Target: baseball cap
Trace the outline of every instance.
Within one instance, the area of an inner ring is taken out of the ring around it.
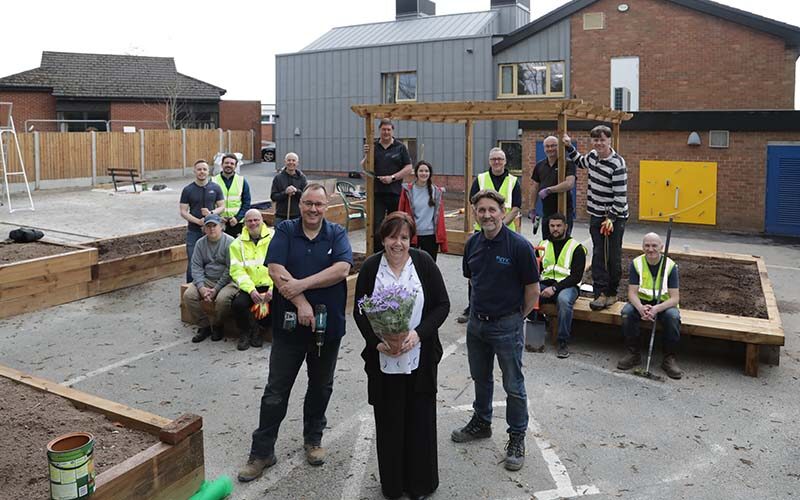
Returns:
[[[206,225],[210,223],[214,223],[218,225],[222,225],[222,221],[219,215],[215,214],[210,214],[210,215],[204,217],[204,225]]]

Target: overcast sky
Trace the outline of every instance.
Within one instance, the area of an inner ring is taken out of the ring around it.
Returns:
[[[135,2],[72,2],[48,1],[4,1],[1,10],[3,21],[0,35],[12,44],[6,44],[0,54],[0,77],[40,66],[41,51],[51,51],[168,56],[174,57],[179,72],[227,89],[224,99],[261,100],[264,104],[275,101],[275,71],[274,54],[297,52],[333,27],[394,20],[395,0],[276,0],[256,2],[250,0],[192,1],[139,0]],[[800,0],[717,0],[721,3],[800,27]],[[491,0],[436,0],[437,14],[443,14],[487,10]],[[532,20],[564,4],[566,0],[532,0]],[[795,103],[800,103],[800,95],[796,93]]]

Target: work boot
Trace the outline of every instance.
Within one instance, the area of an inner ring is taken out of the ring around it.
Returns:
[[[618,361],[617,368],[624,371],[640,365],[642,361],[638,337],[631,337],[629,338],[625,337],[625,346],[628,352],[628,354]]]
[[[193,343],[197,343],[201,342],[211,335],[212,335],[212,331],[210,327],[202,327],[197,330],[197,333],[193,336],[191,340]]]
[[[251,330],[250,341],[250,345],[253,347],[258,347],[258,348],[262,347],[263,343],[262,337],[259,328],[255,328]]]
[[[617,302],[617,298],[616,295],[607,296],[609,295],[605,296],[605,308],[609,307],[613,305]]]
[[[567,346],[567,341],[558,341],[558,344],[557,357],[562,359],[570,357],[570,353]]]
[[[609,304],[609,299],[611,304],[615,303],[615,298],[611,298],[607,297],[603,292],[590,303],[590,310],[597,311],[605,309]]]
[[[469,307],[468,307],[463,310],[463,312],[456,319],[457,323],[462,324],[467,323],[469,319],[470,311]]]
[[[491,427],[491,423],[483,420],[474,413],[472,417],[467,425],[462,428],[452,431],[451,436],[451,440],[458,443],[468,442],[473,440],[489,438],[492,434]]]
[[[238,473],[238,480],[241,482],[248,482],[260,477],[265,469],[272,466],[277,462],[274,454],[265,459],[258,459],[251,456],[244,467],[242,467]]]
[[[211,336],[211,340],[216,342],[222,340],[224,336],[224,327],[222,324],[215,326],[212,328],[213,332]]]
[[[306,459],[309,464],[314,466],[318,466],[324,464],[325,460],[325,449],[320,446],[319,444],[305,443],[304,448]]]
[[[683,371],[682,371],[677,363],[676,355],[673,353],[667,353],[664,357],[661,367],[670,378],[675,379],[681,379],[683,375]]]
[[[506,449],[505,468],[511,471],[517,471],[521,469],[524,464],[525,456],[525,436],[524,432],[511,432],[505,448]]]
[[[250,345],[250,338],[251,336],[249,331],[240,332],[239,341],[238,339],[237,348],[238,350],[243,351],[249,349]]]

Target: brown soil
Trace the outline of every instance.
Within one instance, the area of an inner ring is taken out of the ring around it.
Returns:
[[[187,228],[183,227],[177,227],[145,233],[131,235],[95,242],[87,243],[86,246],[91,246],[98,249],[98,260],[101,262],[134,255],[146,252],[185,244]]]
[[[40,242],[19,243],[13,242],[0,242],[0,265],[12,263],[37,258],[67,253],[76,250],[75,248],[63,246],[55,244]]]
[[[766,319],[768,316],[757,265],[753,263],[736,262],[727,259],[689,256],[671,256],[679,266],[680,292],[680,306],[684,309]],[[628,272],[630,261],[642,253],[624,250],[622,260],[622,278],[617,294],[618,301],[627,301]],[[584,283],[592,283],[590,269],[584,275]]]
[[[143,432],[123,427],[100,414],[78,410],[65,399],[55,395],[38,391],[25,385],[0,377],[0,479],[0,490],[3,498],[16,499],[36,499],[49,498],[49,478],[46,446],[49,441],[63,434],[79,431],[89,432],[95,436],[94,453],[94,466],[98,474],[157,443],[157,437]]]

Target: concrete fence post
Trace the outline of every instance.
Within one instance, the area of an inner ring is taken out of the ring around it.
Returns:
[[[255,162],[256,155],[255,148],[255,131],[252,129],[250,129],[249,143],[249,147],[250,155],[252,155],[251,160],[251,161]]]
[[[96,136],[96,132],[92,131],[91,134],[91,178],[92,186],[95,186],[97,183],[97,153]]]
[[[232,147],[232,135],[231,130],[227,130],[227,151],[225,152],[231,153],[233,148]]]
[[[35,188],[36,190],[40,189],[41,174],[40,147],[40,134],[38,131],[34,131],[34,164],[35,172],[34,170]]]
[[[185,176],[185,171],[187,167],[187,144],[186,129],[182,127],[181,131],[182,143],[182,176]]]
[[[219,127],[218,131],[219,137],[219,147],[218,152],[224,152],[224,138],[223,129]]]
[[[145,135],[143,129],[139,129],[140,149],[140,178],[143,179],[145,178]]]

